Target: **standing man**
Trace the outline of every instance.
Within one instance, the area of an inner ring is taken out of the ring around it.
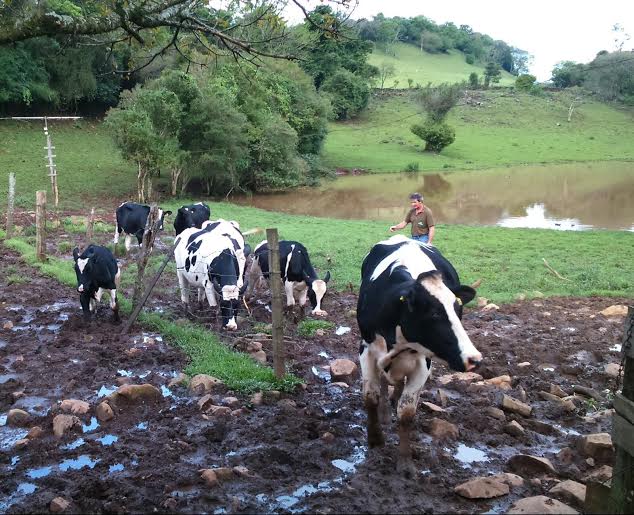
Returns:
[[[435,233],[435,226],[431,209],[423,204],[423,195],[416,193],[412,193],[409,197],[411,204],[411,208],[406,215],[405,219],[400,223],[389,228],[391,232],[405,228],[408,223],[412,223],[411,231],[412,239],[428,244],[432,244]]]

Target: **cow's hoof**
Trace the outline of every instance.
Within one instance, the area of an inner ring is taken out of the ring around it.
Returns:
[[[416,475],[416,469],[413,462],[411,458],[404,458],[400,457],[398,461],[397,468],[398,472],[408,479],[413,479]]]
[[[368,434],[368,447],[371,448],[382,447],[385,445],[385,441],[383,436],[381,432],[371,432],[369,433]]]
[[[313,309],[312,314],[316,316],[324,317],[328,316],[328,313],[324,310],[314,310]]]

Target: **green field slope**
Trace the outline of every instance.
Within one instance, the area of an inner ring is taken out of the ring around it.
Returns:
[[[383,62],[393,64],[396,70],[396,74],[388,79],[385,84],[386,89],[394,87],[394,81],[399,80],[397,88],[408,88],[408,78],[413,80],[413,85],[420,84],[424,86],[429,82],[436,84],[447,82],[454,83],[468,80],[470,73],[476,72],[482,82],[484,74],[484,64],[470,65],[466,63],[464,54],[453,49],[448,54],[430,54],[412,45],[403,43],[398,43],[390,48],[394,50],[394,55],[387,54],[377,47],[369,57],[369,63],[379,67]],[[503,70],[500,85],[512,85],[516,78]]]
[[[467,169],[512,165],[571,161],[634,160],[634,116],[632,111],[621,110],[603,103],[587,101],[575,109],[571,123],[567,122],[569,99],[566,92],[548,92],[544,98],[506,90],[468,92],[469,98],[451,112],[447,122],[456,129],[456,141],[439,155],[423,151],[423,142],[410,132],[410,126],[423,120],[420,109],[406,94],[402,96],[374,97],[368,110],[354,121],[331,124],[325,147],[325,162],[329,167],[362,168],[375,172],[392,172],[404,170],[408,163],[418,163],[422,171],[449,168]]]

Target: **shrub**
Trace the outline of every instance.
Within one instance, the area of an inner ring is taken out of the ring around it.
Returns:
[[[451,109],[455,106],[463,95],[465,87],[464,83],[458,83],[454,84],[444,83],[433,87],[429,82],[426,87],[419,90],[415,95],[415,99],[425,111],[429,119],[436,123],[442,123]]]
[[[523,74],[518,76],[515,82],[515,86],[518,90],[525,91],[530,91],[532,88],[536,80],[535,76],[528,74]]]
[[[429,121],[422,125],[413,125],[411,128],[411,132],[426,142],[425,151],[439,152],[455,141],[455,130],[451,127],[444,123],[436,123]]]
[[[465,59],[466,63],[470,65],[473,65],[475,61],[475,59],[473,55],[471,54],[466,54]]]
[[[72,248],[73,246],[71,242],[63,241],[59,243],[58,242],[57,249],[60,254],[65,254],[69,252]]]
[[[469,85],[470,89],[478,89],[480,85],[479,75],[475,72],[471,72],[469,76]]]
[[[335,324],[332,322],[324,320],[304,320],[298,324],[297,331],[300,336],[305,337],[310,337],[314,336],[316,331],[319,329],[327,330],[335,327]]]
[[[404,171],[407,172],[419,172],[420,170],[420,166],[418,162],[411,162],[406,165]]]
[[[365,79],[350,72],[344,69],[340,69],[325,81],[320,89],[329,94],[334,111],[337,119],[344,120],[354,117],[367,106],[370,94],[370,89]]]

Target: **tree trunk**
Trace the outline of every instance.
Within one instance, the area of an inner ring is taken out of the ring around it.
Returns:
[[[147,173],[143,165],[140,160],[138,163],[137,187],[138,193],[138,200],[141,204],[145,202],[145,177]]]
[[[151,202],[153,199],[153,182],[152,175],[148,173],[146,175],[146,185],[147,183],[145,198],[146,196],[146,201]]]
[[[178,189],[178,185],[179,181],[182,171],[182,167],[173,167],[171,170],[171,195],[172,197],[176,196]]]

